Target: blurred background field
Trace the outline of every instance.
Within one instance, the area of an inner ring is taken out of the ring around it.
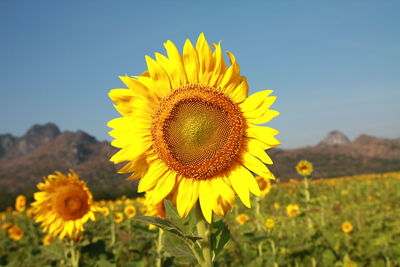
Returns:
[[[252,209],[247,209],[238,202],[225,218],[232,237],[215,261],[215,266],[400,266],[400,230],[398,226],[400,219],[400,172],[379,174],[369,174],[320,180],[312,179],[309,187],[310,203],[305,202],[303,180],[294,180],[273,183],[268,194],[262,198],[252,198]],[[165,261],[164,266],[192,266],[195,260],[181,243],[164,233],[161,253],[158,236],[159,232],[158,228],[149,229],[148,226],[134,220],[136,216],[143,215],[146,211],[142,196],[135,199],[122,197],[114,201],[97,201],[97,205],[100,209],[96,216],[97,220],[86,224],[86,229],[78,243],[81,248],[81,266],[155,266],[157,255],[162,256]],[[61,241],[47,239],[30,217],[31,211],[28,204],[24,211],[18,212],[13,207],[1,213],[0,248],[0,266],[59,266],[66,263],[65,259],[66,251]],[[166,203],[167,215],[172,221],[177,216],[172,206]],[[216,222],[222,218],[215,218]]]

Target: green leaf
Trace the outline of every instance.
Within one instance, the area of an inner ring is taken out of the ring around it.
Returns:
[[[149,224],[152,224],[161,228],[164,230],[174,234],[179,237],[194,242],[199,239],[201,239],[202,238],[190,235],[186,235],[180,228],[170,221],[170,220],[152,216],[137,216],[132,218],[132,221],[133,220]]]
[[[219,254],[231,237],[229,229],[225,222],[222,220],[219,221],[214,223],[213,226],[213,231],[211,239],[212,239],[212,249],[215,255],[215,257]]]
[[[61,244],[51,244],[47,246],[43,246],[42,249],[43,253],[48,255],[49,258],[58,260],[64,258],[64,246]]]
[[[194,256],[192,251],[188,245],[184,242],[180,242],[176,235],[173,235],[169,233],[166,233],[165,235],[163,247],[166,253],[166,255],[175,258],[175,261],[177,261],[184,264],[191,264],[195,262],[196,262],[196,258]]]

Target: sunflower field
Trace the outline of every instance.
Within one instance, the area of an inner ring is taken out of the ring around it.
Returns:
[[[265,196],[252,198],[252,208],[248,209],[238,200],[225,217],[213,216],[213,236],[214,266],[400,266],[400,172],[379,174],[361,175],[331,179],[311,179],[307,185],[304,180],[293,180],[283,183],[276,182],[260,184]],[[74,240],[73,245],[67,237],[61,240],[45,234],[32,217],[32,209],[23,196],[19,196],[14,207],[0,213],[0,266],[71,266],[71,258],[79,259],[79,266],[196,266],[196,258],[186,244],[185,238],[191,238],[198,243],[196,236],[191,236],[190,221],[194,219],[192,211],[187,218],[180,218],[175,208],[168,199],[164,201],[167,220],[172,224],[161,226],[168,231],[144,223],[144,215],[152,212],[143,197],[132,199],[124,197],[114,201],[101,200],[94,203],[95,213],[95,221],[89,220],[85,225],[85,230]],[[154,220],[156,226],[160,223]]]

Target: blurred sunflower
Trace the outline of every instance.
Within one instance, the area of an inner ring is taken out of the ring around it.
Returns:
[[[310,162],[305,160],[301,160],[296,166],[296,171],[302,176],[308,176],[312,174],[313,170],[313,166]]]
[[[136,214],[136,208],[133,206],[131,205],[129,205],[125,207],[124,210],[124,214],[129,218],[134,217]]]
[[[15,209],[19,212],[23,212],[25,210],[26,206],[26,197],[23,195],[19,195],[16,197],[15,204]]]
[[[249,219],[249,216],[247,214],[241,213],[243,214],[239,214],[236,218],[236,221],[241,225],[245,224]]]
[[[110,210],[106,207],[103,207],[99,208],[99,210],[105,217],[109,216],[110,212]]]
[[[342,223],[341,227],[343,232],[348,233],[352,231],[353,229],[353,227],[351,223],[347,221],[346,221]]]
[[[20,240],[24,235],[24,231],[19,227],[17,225],[13,225],[7,229],[8,235],[9,238],[16,241]]]
[[[295,204],[289,204],[286,208],[286,212],[289,217],[295,217],[299,215],[300,213],[300,209],[299,205]]]
[[[276,202],[273,204],[273,206],[277,211],[280,207],[280,204]]]
[[[264,223],[264,224],[267,229],[271,229],[275,227],[275,220],[272,218],[267,218]]]
[[[260,189],[260,196],[264,196],[269,193],[272,187],[272,185],[270,181],[270,179],[267,179],[263,177],[257,175],[256,180]]]
[[[89,219],[95,221],[95,216],[93,212],[97,210],[93,204],[92,195],[84,182],[80,180],[77,174],[71,170],[67,175],[57,172],[44,178],[44,183],[39,183],[37,186],[40,191],[34,194],[35,201],[32,205],[34,212],[34,220],[41,224],[43,231],[47,232],[54,237],[58,236],[62,240],[65,236],[70,237],[76,237],[84,229],[83,226]]]
[[[124,220],[124,216],[123,213],[119,212],[116,212],[114,215],[114,220],[116,223],[120,223]]]
[[[141,179],[138,188],[139,193],[151,190],[158,192],[149,199],[155,205],[172,194],[180,216],[185,218],[198,200],[206,221],[211,222],[213,210],[217,215],[223,216],[228,208],[234,204],[236,192],[245,206],[250,207],[250,192],[259,196],[260,190],[252,172],[269,179],[275,178],[264,163],[273,164],[270,158],[264,151],[281,143],[273,136],[279,132],[271,128],[255,125],[267,123],[280,113],[269,108],[277,97],[271,96],[272,90],[260,91],[248,97],[248,86],[246,77],[240,75],[240,69],[233,54],[229,53],[231,66],[226,66],[220,44],[215,44],[213,52],[203,34],[199,35],[195,48],[190,41],[186,40],[182,55],[170,40],[164,44],[168,57],[155,53],[155,60],[146,56],[147,70],[139,76],[131,77],[119,77],[129,89],[114,89],[108,94],[123,117],[110,121],[108,126],[114,129],[109,134],[116,139],[111,144],[122,149],[109,159],[115,163],[128,162],[119,172],[124,173],[134,173],[128,179]]]

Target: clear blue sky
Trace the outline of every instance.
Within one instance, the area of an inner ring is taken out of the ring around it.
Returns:
[[[180,49],[187,37],[194,42],[200,32],[204,32],[210,43],[222,40],[223,49],[234,52],[243,72],[248,78],[252,93],[264,89],[274,89],[278,99],[273,107],[282,113],[269,125],[281,131],[279,138],[286,148],[315,144],[331,130],[339,129],[352,139],[363,133],[383,137],[400,137],[400,0],[322,1],[172,1],[34,1],[2,0],[0,6],[0,132],[21,135],[34,123],[54,122],[63,130],[83,130],[102,140],[111,140],[108,134],[107,121],[118,116],[107,95],[110,89],[123,87],[118,75],[139,75],[145,68],[144,55],[153,55],[155,51],[164,53],[163,42],[171,39]]]

